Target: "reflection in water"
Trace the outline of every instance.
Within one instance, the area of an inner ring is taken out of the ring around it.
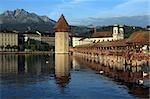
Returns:
[[[0,55],[0,74],[24,74],[37,75],[49,73],[51,72],[54,73],[54,60],[53,55],[49,56],[47,55],[41,56],[43,55]]]
[[[55,54],[55,78],[58,85],[59,83],[60,87],[65,87],[67,83],[68,85],[69,82],[70,77],[68,76],[70,76],[69,71],[69,55],[67,54]]]
[[[129,98],[133,97],[142,98],[148,98],[149,92],[149,87],[145,84],[146,80],[149,80],[148,76],[144,76],[143,72],[145,73],[149,73],[149,65],[148,67],[149,62],[142,60],[129,60],[124,58],[120,56],[95,56],[92,58],[88,58],[83,55],[75,55],[75,57],[71,56],[72,62],[71,64],[68,54],[53,54],[51,55],[0,55],[0,78],[1,76],[0,84],[1,94],[2,98],[39,98],[43,99],[44,98],[59,98],[66,99],[66,96],[71,96],[71,99],[75,96],[75,98],[80,98],[84,99],[84,97],[89,97],[93,99],[95,95],[97,99],[100,97],[104,98],[108,96],[115,99],[118,98],[125,98],[123,97]],[[144,82],[144,86],[136,84],[141,78]],[[100,71],[103,71],[102,75],[99,75]],[[92,71],[96,71],[96,74]]]
[[[16,55],[0,55],[0,73],[7,74],[8,73],[17,74],[18,72],[18,56]]]
[[[136,96],[141,97],[149,97],[149,62],[144,60],[128,60],[121,56],[110,56],[100,55],[93,58],[89,58],[82,54],[75,54],[75,59],[78,64],[87,66],[92,69],[96,71],[97,73],[101,73],[105,76],[111,78],[115,81],[121,84],[126,85],[129,89],[129,93],[130,93]],[[139,84],[139,80],[145,81],[144,82],[144,86],[142,85],[137,85]],[[145,75],[142,73],[148,74],[144,76]]]
[[[22,56],[19,55],[18,58],[18,74],[24,74],[27,70],[27,68],[25,66],[25,56],[24,55]]]

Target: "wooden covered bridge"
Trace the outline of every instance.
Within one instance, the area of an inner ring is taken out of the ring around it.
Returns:
[[[137,31],[139,32],[134,32],[129,38],[120,40],[112,41],[99,42],[87,44],[81,45],[79,45],[71,49],[71,51],[84,54],[92,56],[99,55],[99,54],[102,55],[108,55],[112,54],[119,55],[123,55],[128,58],[135,58],[149,60],[150,52],[149,53],[150,43],[150,31]],[[143,49],[145,46],[145,50]]]

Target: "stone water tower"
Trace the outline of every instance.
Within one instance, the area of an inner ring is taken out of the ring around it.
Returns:
[[[58,21],[55,25],[54,27],[55,31],[55,53],[69,53],[68,49],[69,51],[69,36],[68,31],[69,33],[68,29],[69,31],[69,26],[64,16],[62,14]]]

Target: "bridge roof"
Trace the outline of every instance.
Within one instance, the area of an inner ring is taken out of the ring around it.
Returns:
[[[94,32],[92,36],[93,37],[103,37],[101,38],[106,37],[112,37],[113,35],[114,34],[110,31],[105,31],[103,32]]]
[[[128,39],[127,43],[130,44],[136,44],[134,43],[138,44],[136,43],[141,44],[143,44],[141,45],[146,44],[150,44],[150,31],[137,31],[139,32],[134,32]]]

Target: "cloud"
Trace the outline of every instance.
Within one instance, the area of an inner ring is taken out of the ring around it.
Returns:
[[[61,3],[60,3],[56,5],[55,4],[55,9],[52,10],[54,11],[50,11],[52,12],[47,15],[50,16],[57,18],[63,13],[70,13],[74,10],[76,9],[74,8],[79,8],[77,7],[84,3],[90,1],[94,1],[92,0],[62,0]]]
[[[88,16],[84,18],[78,19],[75,21],[71,21],[76,24],[80,23],[79,22],[78,23],[79,19],[81,24],[82,22],[80,21],[86,20],[88,20],[92,18],[106,18],[126,16],[131,16],[144,15],[148,15],[150,10],[150,1],[148,0],[125,0],[124,2],[117,4],[108,9],[104,10],[96,11],[98,12],[92,15],[93,16]]]
[[[114,2],[113,0],[98,0],[100,1],[94,0],[61,0],[63,1],[54,7],[56,8],[52,10],[51,13],[47,14],[51,17],[52,17],[57,20],[62,13],[64,13],[68,20],[71,20],[71,22],[77,21],[81,19],[78,18],[85,19],[89,17],[98,18],[99,18],[100,15],[102,18],[107,17],[115,17],[126,16],[130,16],[146,14],[148,13],[148,5],[150,2],[149,0],[128,0],[118,1]],[[111,7],[109,3],[113,3],[115,4],[111,4]],[[99,8],[97,5],[97,4],[100,6]],[[105,8],[105,9],[102,8],[106,7]],[[100,3],[101,5],[99,5]],[[107,6],[104,6],[105,5]]]
[[[124,15],[132,16],[134,14],[140,14],[138,13],[143,14],[147,14],[148,12],[148,5],[150,2],[149,0],[128,0],[127,2],[120,4],[114,7],[114,8],[107,12],[108,13],[112,14],[112,16],[114,12],[114,16],[116,13],[116,16],[121,15],[125,16]]]

